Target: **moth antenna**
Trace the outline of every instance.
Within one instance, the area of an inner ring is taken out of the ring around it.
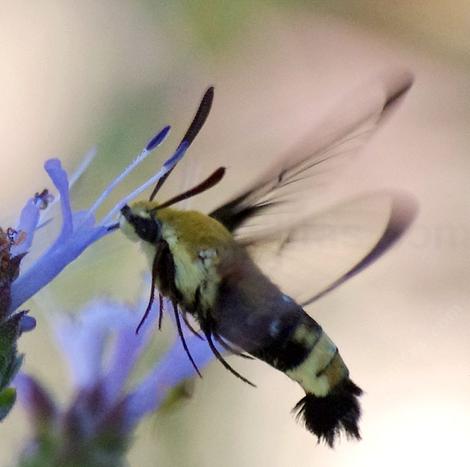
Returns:
[[[214,355],[222,364],[227,370],[240,379],[251,386],[255,387],[257,386],[244,377],[230,366],[222,356],[217,349],[212,341],[212,337],[210,332],[205,332],[205,335],[210,348]]]
[[[135,332],[137,334],[139,333],[140,329],[146,320],[149,314],[155,298],[155,291],[157,271],[157,266],[160,259],[161,254],[160,253],[161,249],[158,249],[154,257],[152,265],[152,275],[150,296],[148,304],[146,309],[141,320],[138,325]],[[159,330],[161,326],[162,314],[162,303],[161,296],[159,293],[160,297],[159,304],[160,304],[159,319]]]
[[[194,196],[199,194],[211,188],[221,181],[225,174],[225,167],[220,167],[212,173],[208,178],[194,187],[174,197],[159,205],[156,209],[166,208],[176,203]]]
[[[189,146],[196,137],[206,121],[211,109],[214,95],[214,87],[210,86],[205,92],[202,99],[198,109],[192,122],[181,141],[182,142],[187,142]]]
[[[177,325],[177,330],[184,349],[189,359],[198,375],[202,378],[202,375],[199,370],[190,352],[183,334],[178,310],[177,305],[175,301],[172,301],[172,305],[176,323]]]
[[[203,96],[196,113],[187,131],[178,146],[184,143],[189,147],[196,137],[204,125],[210,112],[212,105],[214,94],[214,87],[210,86],[206,91]],[[150,201],[152,201],[176,165],[175,165],[162,177],[157,182],[149,198]]]

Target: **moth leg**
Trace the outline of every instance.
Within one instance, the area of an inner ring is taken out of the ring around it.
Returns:
[[[210,348],[216,358],[221,362],[224,367],[234,375],[246,383],[253,387],[257,386],[244,377],[231,367],[222,356],[217,349],[214,344],[212,340],[212,336],[210,332],[206,331],[205,334],[207,340]]]
[[[161,330],[163,315],[163,297],[160,292],[159,295],[159,314],[158,325],[158,329]]]
[[[202,375],[199,370],[187,346],[182,330],[180,318],[176,302],[172,300],[172,305],[178,332],[181,341],[184,349],[195,370],[202,379]]]
[[[152,274],[150,296],[149,301],[146,309],[136,329],[136,334],[138,334],[142,326],[146,320],[149,314],[155,298],[155,291],[157,272],[157,267],[159,262],[162,255],[162,248],[157,246],[157,250],[153,260],[152,267]],[[159,326],[159,330],[161,326],[162,312],[162,305],[161,294],[160,297],[160,307]]]
[[[199,338],[199,339],[204,340],[204,339],[199,332],[197,332],[189,322],[187,318],[187,312],[184,310],[183,309],[181,314],[185,324],[192,333]]]
[[[227,342],[219,335],[217,333],[213,332],[212,334],[215,339],[224,349],[233,354],[240,357],[247,359],[254,360],[255,358],[250,355],[241,352],[237,350],[233,347]]]

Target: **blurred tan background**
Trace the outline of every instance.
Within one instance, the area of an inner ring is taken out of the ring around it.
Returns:
[[[354,280],[317,303],[311,311],[338,344],[355,380],[367,391],[363,399],[362,442],[341,442],[334,451],[317,445],[313,437],[295,422],[289,411],[302,395],[298,387],[281,374],[258,362],[232,361],[236,368],[259,385],[257,391],[240,383],[216,363],[207,368],[191,399],[146,421],[138,430],[129,458],[129,465],[142,467],[349,466],[468,465],[470,434],[470,291],[470,223],[468,212],[470,161],[470,5],[464,1],[291,1],[124,1],[39,1],[2,2],[0,21],[0,74],[2,162],[2,226],[12,223],[25,198],[49,183],[40,168],[47,157],[60,155],[68,169],[77,166],[81,155],[96,143],[99,154],[85,180],[75,189],[76,206],[85,207],[158,128],[167,123],[175,125],[171,141],[156,156],[161,162],[189,121],[202,90],[212,82],[218,91],[210,121],[168,190],[173,192],[183,186],[185,174],[197,179],[221,163],[230,169],[222,189],[198,199],[198,207],[213,207],[233,192],[266,161],[300,138],[323,107],[340,95],[384,68],[403,66],[414,72],[417,80],[400,109],[367,147],[361,180],[365,188],[385,186],[404,189],[416,195],[421,212],[410,234],[392,252]],[[39,322],[37,331],[21,339],[21,349],[27,354],[26,368],[51,384],[62,401],[68,397],[63,385],[65,369],[51,340],[46,317],[49,310],[69,312],[98,293],[129,300],[137,296],[145,263],[133,245],[116,235],[86,254],[30,305]],[[6,446],[20,446],[28,429],[19,407],[2,426],[1,466],[13,461],[14,449]],[[154,158],[132,180],[134,186],[156,166]],[[51,374],[50,361],[57,361],[57,367]]]

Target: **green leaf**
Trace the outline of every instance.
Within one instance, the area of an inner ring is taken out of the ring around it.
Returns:
[[[19,323],[21,316],[20,312],[0,325],[0,391],[4,389],[8,386],[20,367],[22,362],[22,356],[17,356],[16,343],[19,333]]]
[[[9,387],[11,388],[7,388],[0,392],[0,421],[2,421],[8,414],[12,408],[16,400],[16,389]]]
[[[23,362],[24,356],[23,354],[18,355],[15,351],[15,354],[12,354],[12,357],[10,361],[10,365],[6,369],[2,376],[4,381],[4,384],[0,386],[0,390],[1,390],[8,386],[11,382],[18,372]]]
[[[16,345],[16,341],[18,337],[19,321],[20,317],[16,315],[4,322],[0,324],[0,357],[9,356]]]

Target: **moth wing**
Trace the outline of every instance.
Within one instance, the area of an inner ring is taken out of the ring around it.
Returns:
[[[338,287],[373,263],[395,244],[411,224],[417,212],[417,206],[413,198],[399,192],[376,192],[367,194],[337,205],[287,228],[276,230],[265,236],[246,238],[244,242],[250,254],[264,273],[287,294],[303,306],[310,304]]]
[[[239,239],[256,235],[262,235],[272,230],[278,230],[279,225],[296,225],[306,213],[306,207],[313,212],[328,204],[332,197],[339,168],[351,163],[360,149],[384,120],[412,84],[412,76],[405,72],[392,72],[384,75],[365,86],[360,88],[344,99],[313,130],[305,140],[282,157],[268,170],[239,195],[208,214],[220,221]]]

